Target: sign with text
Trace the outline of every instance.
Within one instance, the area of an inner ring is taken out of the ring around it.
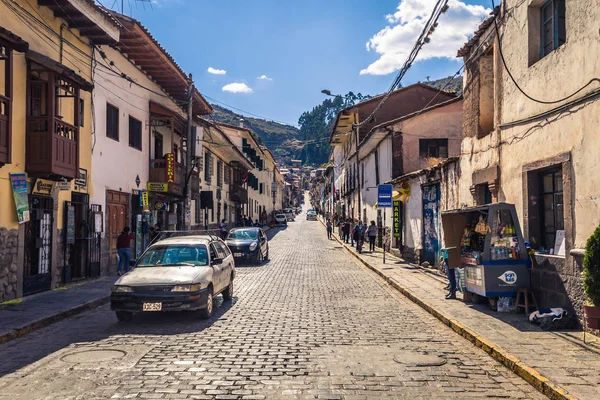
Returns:
[[[81,190],[87,190],[87,186],[88,174],[87,170],[82,168],[79,168],[76,179],[75,180],[75,185],[80,187]]]
[[[25,173],[19,173],[15,174],[10,174],[10,178],[16,209],[19,224],[27,222],[30,220],[29,202],[26,175]]]
[[[55,187],[60,191],[66,191],[71,190],[71,181],[58,181],[60,182],[56,182]]]
[[[392,208],[392,194],[393,188],[391,184],[379,184],[378,187],[378,197],[377,208]]]
[[[140,194],[140,206],[145,207],[147,207],[149,204],[149,193],[146,191],[142,191]]]
[[[166,156],[166,166],[167,182],[172,183],[174,182],[175,176],[175,157],[174,153],[167,153]]]
[[[168,203],[161,201],[156,201],[154,204],[154,209],[158,211],[168,211]]]
[[[37,179],[34,185],[33,186],[31,194],[36,194],[41,195],[52,196],[55,187],[55,183],[56,182],[42,179]]]
[[[147,187],[148,191],[157,192],[167,192],[168,190],[168,183],[167,183],[147,182]]]
[[[394,202],[393,200],[393,225],[392,229],[393,231],[393,237],[398,238],[400,237],[401,227],[400,221],[401,219],[401,203],[399,200],[395,200]]]
[[[75,208],[71,202],[65,202],[66,214],[65,212],[66,224],[66,244],[71,245],[75,243]]]

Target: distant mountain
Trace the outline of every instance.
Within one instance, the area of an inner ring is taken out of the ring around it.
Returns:
[[[288,146],[290,142],[298,139],[300,132],[296,127],[262,119],[244,116],[225,108],[212,103],[213,113],[211,116],[215,121],[234,125],[239,125],[242,118],[244,121],[244,125],[255,133],[261,143],[267,147],[277,158],[286,157],[293,157],[294,153]]]
[[[444,88],[445,91],[454,92],[461,96],[463,89],[463,76],[458,76],[452,79],[452,75],[448,77],[428,82],[422,82],[435,88],[440,89]]]

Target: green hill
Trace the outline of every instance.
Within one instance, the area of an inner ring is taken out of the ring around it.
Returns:
[[[239,125],[242,118],[244,121],[244,125],[255,133],[261,143],[269,148],[277,157],[292,157],[294,153],[288,146],[290,142],[298,139],[300,132],[296,127],[262,119],[244,116],[225,108],[212,103],[213,111],[211,116],[215,121],[234,125]]]
[[[427,82],[422,82],[428,85],[439,89],[446,88],[443,90],[450,92],[455,92],[459,95],[462,94],[463,88],[463,76],[458,76],[453,79],[450,75],[449,77]]]

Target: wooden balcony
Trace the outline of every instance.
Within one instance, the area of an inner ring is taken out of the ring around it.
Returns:
[[[43,116],[44,117],[28,117],[27,124],[26,151],[26,172],[33,177],[41,177],[53,179],[58,179],[62,178],[73,179],[77,176],[79,164],[79,128],[63,121],[59,118]]]
[[[166,193],[181,196],[183,195],[184,179],[184,169],[183,165],[179,163],[175,163],[175,173],[174,182],[168,182],[166,165],[167,161],[164,159],[154,159],[150,161],[150,181],[154,183],[168,183],[168,189]]]
[[[244,204],[248,202],[248,193],[247,189],[246,189],[240,185],[235,183],[231,183],[229,189],[229,200],[237,203]]]

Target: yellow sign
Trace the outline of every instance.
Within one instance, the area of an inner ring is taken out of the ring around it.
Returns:
[[[147,191],[143,191],[141,197],[142,195],[142,206],[146,207],[147,206],[149,205],[149,195]]]
[[[175,157],[174,153],[167,153],[166,156],[166,164],[167,182],[171,183],[174,182],[175,174]]]
[[[168,183],[163,183],[149,182],[148,181],[147,186],[148,191],[157,192],[168,192]]]
[[[51,196],[53,192],[55,186],[55,182],[53,181],[46,180],[42,179],[37,179],[34,185],[33,186],[31,194],[37,194]]]

